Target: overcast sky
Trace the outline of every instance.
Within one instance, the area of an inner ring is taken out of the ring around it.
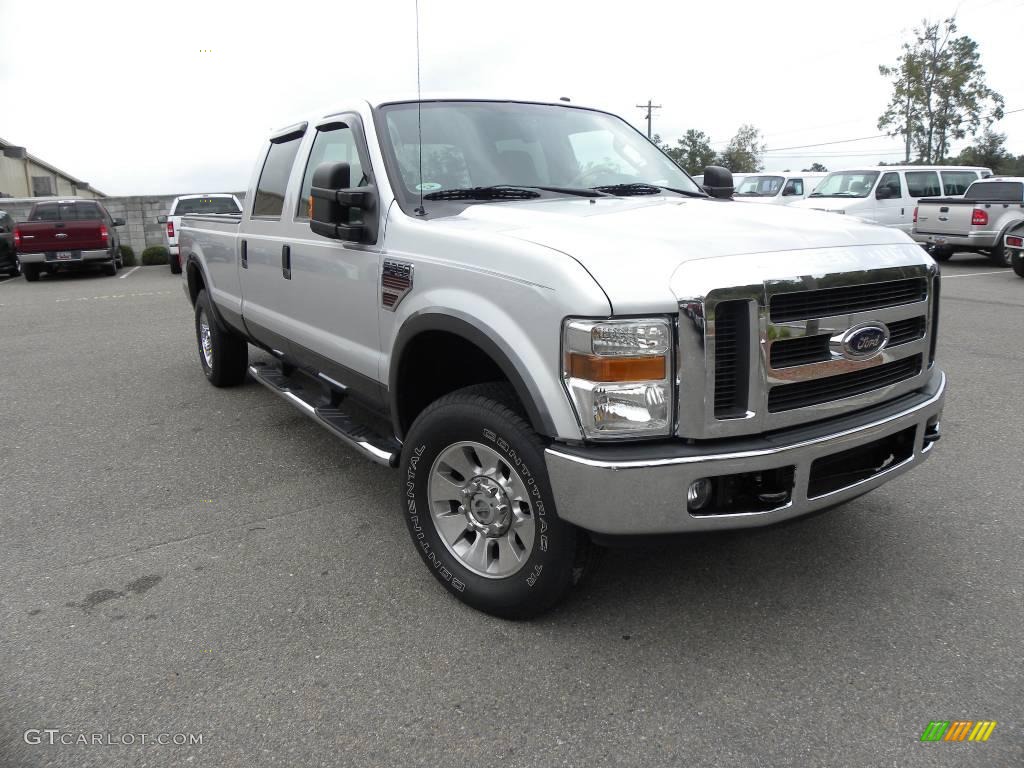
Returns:
[[[956,11],[960,30],[978,41],[989,84],[1004,96],[1007,110],[1024,107],[1024,0],[939,0],[834,2],[685,2],[529,0],[501,3],[478,0],[420,0],[423,90],[551,99],[561,96],[614,111],[644,129],[644,112],[634,106],[651,98],[663,107],[655,113],[654,130],[670,141],[690,127],[706,131],[720,150],[742,122],[754,123],[768,142],[767,170],[800,169],[817,160],[832,169],[901,159],[902,140],[892,137],[795,151],[783,148],[879,134],[875,125],[889,98],[889,86],[876,67],[899,56],[901,42],[925,16],[935,20]],[[263,2],[135,2],[0,0],[0,136],[111,195],[245,189],[258,150],[269,132],[343,98],[415,92],[414,0]],[[997,124],[1015,155],[1024,153],[1024,112],[1016,112]]]

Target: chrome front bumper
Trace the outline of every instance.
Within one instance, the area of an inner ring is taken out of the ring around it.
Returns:
[[[878,407],[822,423],[785,430],[757,438],[714,441],[714,448],[676,443],[595,448],[554,445],[546,450],[546,462],[559,516],[586,530],[609,535],[659,534],[761,526],[800,516],[847,501],[879,486],[927,458],[937,438],[945,391],[945,375],[936,368],[925,389]],[[697,479],[760,472],[793,467],[793,485],[789,498],[773,509],[752,511],[732,510],[727,514],[692,514],[687,509],[687,489]],[[812,464],[817,460],[870,444],[912,428],[914,434],[911,455],[874,473],[869,477],[820,495],[808,495]]]

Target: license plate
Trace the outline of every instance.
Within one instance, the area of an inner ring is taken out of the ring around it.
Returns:
[[[933,237],[933,242],[938,245],[942,245],[946,243],[946,238],[942,237],[935,237],[934,239]]]
[[[75,258],[74,252],[66,251],[61,252],[56,252],[55,256],[57,260],[71,260]]]

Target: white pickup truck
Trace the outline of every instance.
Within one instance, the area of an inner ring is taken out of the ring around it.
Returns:
[[[175,274],[181,273],[180,248],[178,241],[181,219],[184,215],[201,213],[216,214],[241,214],[242,206],[237,197],[231,194],[204,194],[177,196],[172,202],[169,214],[158,216],[158,222],[167,226],[165,235],[169,256],[170,271]]]
[[[921,199],[914,213],[914,223],[912,235],[918,242],[927,246],[936,260],[945,262],[956,252],[986,253],[998,266],[1011,267],[1011,253],[1007,250],[1005,239],[1008,232],[1019,223],[1024,222],[1024,178],[1010,177],[994,177],[972,183],[962,197]]]
[[[231,387],[251,377],[370,459],[399,469],[395,484],[412,541],[427,567],[451,593],[472,606],[505,617],[531,616],[553,605],[591,566],[596,546],[624,537],[748,527],[775,523],[846,502],[911,469],[930,455],[939,435],[946,378],[935,362],[939,275],[934,261],[904,233],[818,212],[745,205],[731,200],[732,178],[726,169],[708,168],[702,181],[719,197],[711,197],[634,128],[613,114],[569,104],[494,100],[352,101],[274,133],[257,159],[242,215],[185,215],[179,232],[185,292],[193,307],[200,365],[212,385]]]

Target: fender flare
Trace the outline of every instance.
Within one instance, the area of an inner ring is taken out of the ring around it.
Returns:
[[[551,416],[537,392],[519,371],[526,367],[505,340],[486,333],[469,320],[451,313],[427,311],[410,316],[402,325],[395,339],[390,360],[388,394],[390,410],[396,435],[403,440],[405,435],[400,423],[398,380],[403,354],[410,341],[423,332],[432,331],[441,331],[457,336],[478,347],[495,362],[512,385],[534,430],[542,435],[555,436],[557,431]]]

